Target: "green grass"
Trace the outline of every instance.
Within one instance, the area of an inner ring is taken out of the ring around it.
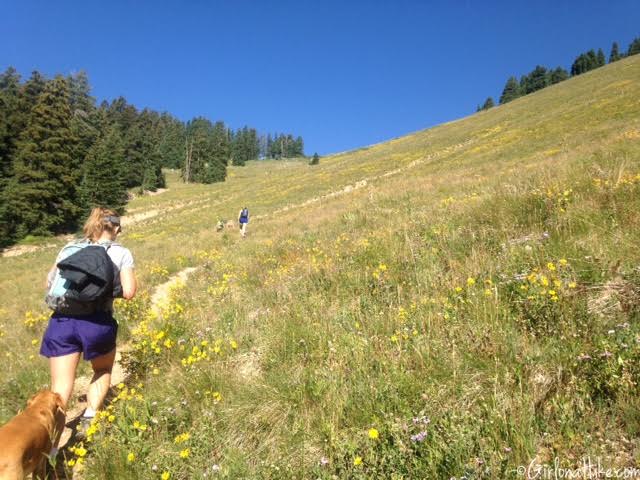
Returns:
[[[136,348],[127,360],[134,377],[101,423],[85,461],[87,478],[158,478],[166,470],[174,478],[200,478],[205,472],[223,478],[516,478],[515,468],[536,458],[550,463],[557,456],[565,467],[577,466],[583,456],[600,457],[604,466],[626,466],[638,463],[638,415],[640,274],[638,270],[640,207],[640,59],[632,57],[485,112],[398,139],[326,158],[313,168],[300,161],[251,162],[245,167],[232,167],[224,185],[181,185],[175,173],[168,175],[169,190],[157,196],[138,197],[129,204],[129,214],[159,213],[126,227],[123,242],[133,250],[144,294],[187,266],[201,266],[184,288],[177,289],[160,317],[148,314],[148,295],[121,312],[124,334]],[[1,380],[0,418],[7,420],[48,375],[31,342],[45,325],[23,326],[25,311],[40,309],[42,279],[59,245],[0,261],[4,365]],[[235,232],[214,233],[216,218],[234,219],[245,203],[254,215],[245,242]],[[190,439],[176,444],[175,437],[186,432]],[[378,439],[369,438],[369,429],[377,429]]]

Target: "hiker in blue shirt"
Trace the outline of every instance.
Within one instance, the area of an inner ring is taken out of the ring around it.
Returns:
[[[249,213],[247,207],[245,207],[247,206],[243,207],[239,213],[238,219],[241,236],[244,237],[246,236],[247,225],[249,221]]]

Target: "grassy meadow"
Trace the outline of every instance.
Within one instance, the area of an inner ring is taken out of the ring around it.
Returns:
[[[224,185],[184,185],[169,171],[167,192],[132,200],[122,242],[133,251],[142,291],[133,302],[117,304],[121,341],[132,348],[125,358],[130,380],[116,388],[117,396],[95,423],[88,441],[65,459],[87,478],[363,479],[368,478],[524,478],[519,466],[559,462],[566,468],[578,467],[586,456],[611,468],[640,464],[640,153],[640,57],[636,55],[493,109],[391,141],[321,159],[315,168],[302,161],[265,161],[232,168]],[[48,378],[47,364],[37,354],[47,315],[42,302],[44,277],[64,239],[46,239],[41,250],[0,259],[0,422],[9,419]],[[177,286],[156,312],[149,304],[153,289],[187,267],[198,267],[185,283]],[[234,220],[244,204],[253,214],[247,239],[241,240],[236,229],[215,233],[216,219]]]

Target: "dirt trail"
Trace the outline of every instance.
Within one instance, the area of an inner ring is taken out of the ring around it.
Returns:
[[[405,165],[378,175],[363,178],[353,184],[349,184],[338,190],[330,192],[326,194],[311,198],[301,203],[287,205],[270,213],[254,216],[253,219],[262,219],[267,218],[272,215],[277,215],[292,209],[303,207],[315,203],[350,193],[361,188],[365,187],[370,183],[377,180],[400,174],[417,166],[436,159],[444,155],[454,153],[472,143],[473,139],[468,140],[445,148],[415,160]]]
[[[163,303],[167,298],[173,286],[185,282],[189,275],[196,271],[198,267],[189,267],[179,272],[170,278],[164,283],[156,287],[151,298],[151,310],[160,313],[160,309]],[[86,392],[91,380],[91,376],[79,376],[74,383],[74,389],[76,401],[74,407],[67,411],[66,420],[67,425],[79,417],[84,411],[86,407]],[[112,374],[111,383],[112,387],[126,381],[126,373],[121,364],[122,353],[129,351],[130,345],[125,344],[118,347]],[[59,450],[61,451],[69,444],[72,439],[73,430],[67,426],[63,432],[59,444]]]
[[[378,175],[364,178],[352,184],[347,185],[340,189],[329,193],[311,198],[301,203],[287,205],[270,213],[254,216],[253,219],[262,219],[285,212],[291,209],[302,207],[328,199],[343,195],[367,186],[371,182],[399,174],[425,163],[436,159],[446,154],[451,154],[472,143],[472,139],[450,146],[413,161],[405,165]],[[161,209],[148,210],[138,213],[132,213],[122,217],[123,226],[127,228],[138,223],[158,216],[163,213],[187,207],[192,207],[196,209],[210,206],[207,198],[165,206]],[[54,247],[58,244],[51,243],[43,245],[17,246],[8,248],[0,252],[1,257],[13,257],[45,249]],[[74,238],[72,234],[59,237],[68,241]],[[162,193],[167,190],[163,190],[154,193]]]

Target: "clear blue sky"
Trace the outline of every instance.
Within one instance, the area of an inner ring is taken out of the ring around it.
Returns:
[[[248,124],[263,132],[289,132],[304,136],[307,154],[336,152],[371,144],[464,116],[490,95],[497,99],[508,76],[527,73],[537,65],[569,67],[576,55],[589,49],[602,47],[608,59],[611,43],[616,40],[625,51],[632,38],[640,35],[640,0],[578,1],[455,1],[264,0],[192,1],[64,1],[0,0],[0,69],[13,65],[25,77],[35,68],[48,75],[86,70],[98,101],[122,95],[134,105],[172,113],[184,121],[200,114],[235,128]]]

